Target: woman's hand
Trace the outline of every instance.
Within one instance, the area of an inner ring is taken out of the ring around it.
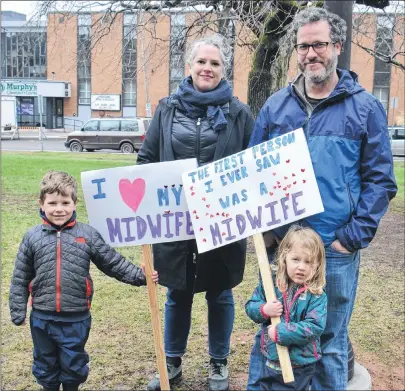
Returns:
[[[153,282],[156,284],[157,284],[159,279],[158,276],[158,272],[155,270],[153,270],[151,277]],[[144,274],[146,275],[145,268],[145,264],[142,263],[141,266],[141,268]]]
[[[270,317],[278,317],[282,315],[283,310],[283,306],[280,301],[276,300],[270,302],[268,302],[264,305],[263,309],[264,313]]]

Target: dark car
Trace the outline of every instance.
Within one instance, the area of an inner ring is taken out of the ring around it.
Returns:
[[[69,149],[74,152],[81,152],[85,149],[90,152],[101,149],[107,149],[120,150],[124,153],[132,153],[139,150],[145,137],[146,132],[151,120],[150,118],[104,118],[100,119],[92,119],[87,121],[81,129],[68,134],[67,138],[64,144]]]

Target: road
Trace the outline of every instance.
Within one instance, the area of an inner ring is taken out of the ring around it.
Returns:
[[[18,140],[1,139],[1,151],[41,151],[41,142],[37,139],[33,139],[21,138]],[[64,146],[65,136],[60,138],[50,138],[43,140],[43,150],[47,152],[71,152]],[[107,153],[120,153],[120,151],[108,150],[102,150],[98,152]],[[404,157],[394,156],[394,161],[404,161]],[[81,153],[90,153],[85,151]]]
[[[21,138],[17,140],[1,139],[1,150],[4,151],[41,151],[41,141],[36,139]],[[50,152],[69,152],[71,151],[64,146],[65,137],[61,138],[51,138],[43,140],[43,151]],[[107,153],[120,153],[120,151],[108,150],[103,150],[98,152]],[[85,151],[82,153],[90,153]]]

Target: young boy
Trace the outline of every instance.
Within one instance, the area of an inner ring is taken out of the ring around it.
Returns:
[[[28,231],[21,242],[11,283],[9,303],[13,324],[20,325],[25,323],[27,304],[30,293],[32,308],[30,324],[34,348],[33,374],[45,391],[57,391],[62,383],[64,391],[74,391],[87,379],[89,358],[85,350],[91,324],[90,308],[93,294],[93,284],[89,272],[91,261],[104,273],[122,282],[137,286],[146,285],[145,273],[137,266],[128,261],[110,246],[105,243],[99,232],[90,226],[76,221],[77,187],[75,179],[67,173],[55,171],[48,171],[40,183],[40,214],[44,222]],[[152,278],[154,282],[158,282],[158,274],[154,271]]]

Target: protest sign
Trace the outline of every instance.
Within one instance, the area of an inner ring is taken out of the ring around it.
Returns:
[[[196,169],[183,173],[183,184],[200,254],[261,232],[267,231],[323,211],[323,207],[303,129],[298,129],[253,147]]]
[[[114,247],[131,246],[184,240],[195,238],[184,194],[181,176],[183,172],[197,166],[195,158],[177,161],[135,166],[122,167],[83,172],[81,176],[83,192],[90,224],[99,231],[107,243]]]

